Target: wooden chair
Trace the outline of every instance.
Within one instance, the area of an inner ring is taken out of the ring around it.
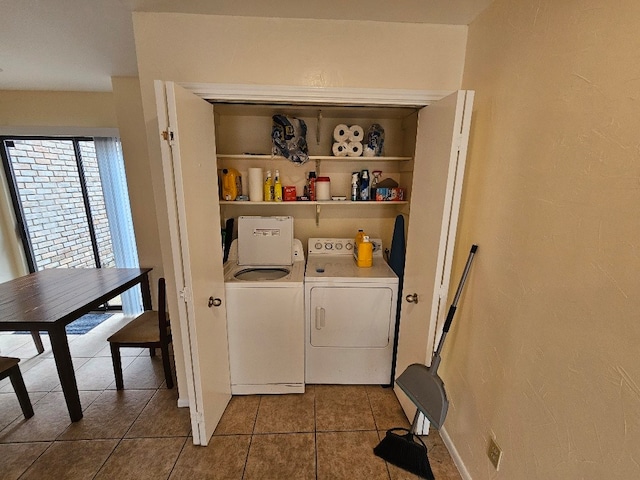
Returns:
[[[108,338],[110,345],[117,390],[124,389],[120,351],[121,347],[149,348],[151,356],[155,356],[155,349],[160,348],[167,388],[171,389],[174,386],[169,357],[169,345],[172,341],[169,318],[166,309],[166,287],[164,278],[160,278],[158,282],[158,311],[153,310],[145,311]]]
[[[0,357],[0,380],[9,377],[21,407],[25,419],[31,418],[34,414],[33,408],[27,391],[23,379],[18,363],[20,362],[20,358],[6,357]]]

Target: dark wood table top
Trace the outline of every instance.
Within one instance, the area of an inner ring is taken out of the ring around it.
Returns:
[[[140,277],[144,276],[152,269],[148,268],[55,268],[40,271],[0,284],[0,330],[38,329],[47,330],[65,325],[103,304],[108,300],[130,288],[141,281]]]

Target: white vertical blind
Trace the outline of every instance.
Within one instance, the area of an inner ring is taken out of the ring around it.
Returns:
[[[139,268],[138,257],[128,192],[121,147],[119,139],[112,137],[94,137],[95,146],[99,171],[111,233],[116,267],[125,268]],[[143,310],[142,299],[139,286],[122,294],[123,313],[127,315],[139,314]]]

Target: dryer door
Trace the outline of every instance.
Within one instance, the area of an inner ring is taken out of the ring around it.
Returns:
[[[393,290],[382,285],[370,286],[315,286],[310,289],[310,342],[313,347],[384,348],[389,344],[391,332],[391,322]]]

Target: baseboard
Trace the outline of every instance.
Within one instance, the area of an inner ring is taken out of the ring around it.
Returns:
[[[444,427],[442,427],[439,431],[440,436],[442,439],[463,480],[473,480],[462,460],[456,448]]]
[[[189,400],[180,397],[177,402],[178,409],[179,408],[184,408],[189,407]]]

